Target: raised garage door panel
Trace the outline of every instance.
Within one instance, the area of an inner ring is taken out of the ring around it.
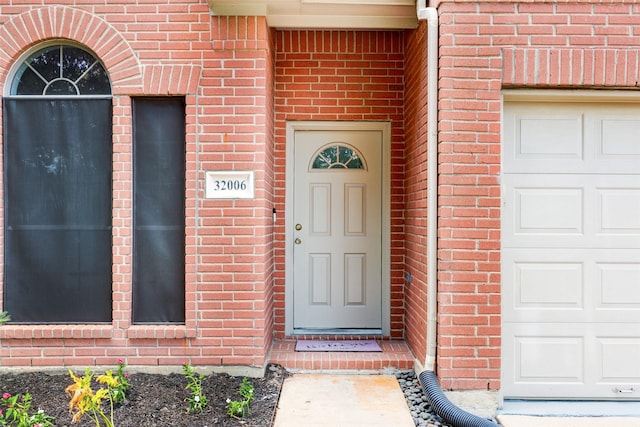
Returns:
[[[538,247],[581,248],[588,247],[611,248],[637,248],[640,235],[640,175],[626,174],[545,174],[504,174],[503,202],[510,209],[503,214],[504,229],[508,231],[503,238],[503,246],[508,247]]]
[[[515,248],[504,251],[503,260],[503,282],[504,318],[510,322],[535,323],[559,323],[566,321],[589,323],[640,323],[640,250],[598,249],[580,249],[576,250]]]
[[[506,102],[504,112],[502,251],[503,343],[503,391],[506,398],[640,399],[640,273],[640,107],[635,104]]]
[[[637,174],[640,160],[640,109],[633,104],[541,103],[505,103],[504,127],[503,131],[505,143],[503,173],[563,173],[590,173]]]
[[[504,397],[576,399],[615,399],[628,397],[635,400],[633,393],[626,393],[627,390],[637,390],[640,379],[640,366],[637,362],[640,349],[640,325],[636,323],[628,323],[616,325],[573,323],[533,323],[506,323],[502,333],[510,339],[504,343],[504,389],[509,392]]]

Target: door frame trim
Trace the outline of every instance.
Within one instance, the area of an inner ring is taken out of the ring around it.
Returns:
[[[286,172],[285,195],[285,335],[290,336],[295,334],[293,326],[293,225],[293,210],[294,150],[295,131],[351,131],[364,130],[381,132],[382,138],[382,169],[381,173],[382,199],[382,254],[381,301],[382,333],[385,337],[390,335],[390,279],[391,263],[390,250],[391,224],[390,192],[391,158],[391,122],[337,121],[286,121]],[[336,331],[335,334],[345,334],[345,331]]]

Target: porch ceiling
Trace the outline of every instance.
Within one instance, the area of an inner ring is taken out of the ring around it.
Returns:
[[[275,28],[316,28],[349,29],[400,29],[413,28],[417,27],[416,7],[415,0],[207,0],[212,14],[216,16],[266,16],[268,25]]]

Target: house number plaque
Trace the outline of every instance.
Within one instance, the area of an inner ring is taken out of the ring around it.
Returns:
[[[210,199],[254,199],[254,171],[207,171],[205,174],[205,198]]]

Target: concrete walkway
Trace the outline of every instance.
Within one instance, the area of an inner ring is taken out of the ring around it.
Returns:
[[[292,375],[284,382],[275,418],[274,427],[357,427],[361,426],[374,427],[414,427],[413,421],[403,393],[394,375],[322,374],[305,374]],[[498,414],[497,419],[502,427],[640,427],[640,417],[618,416],[536,416],[516,414]],[[482,417],[487,417],[487,410],[495,413],[495,399],[485,399],[475,396],[464,396],[465,392],[454,392],[447,395],[452,402],[467,411]],[[540,414],[545,412],[543,403],[539,403]]]
[[[354,427],[358,426],[377,427],[413,427],[414,424],[402,391],[394,375],[347,375],[325,374],[297,374],[286,379],[283,386],[276,414],[274,427],[327,427]]]

